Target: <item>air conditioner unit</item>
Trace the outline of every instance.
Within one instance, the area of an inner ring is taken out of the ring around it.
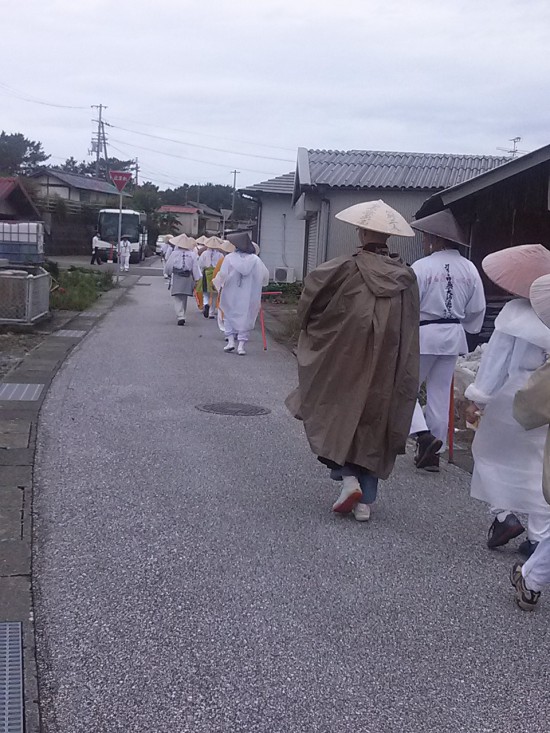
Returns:
[[[296,282],[296,278],[294,268],[290,267],[281,266],[274,268],[273,276],[273,281],[280,283],[292,283]]]

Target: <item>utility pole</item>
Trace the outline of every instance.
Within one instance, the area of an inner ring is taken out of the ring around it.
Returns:
[[[232,204],[232,214],[233,220],[235,217],[235,210],[236,190],[236,186],[237,174],[241,172],[237,170],[230,171],[233,175],[233,183]]]
[[[135,169],[135,185],[138,186],[139,184],[139,163],[138,158],[136,158],[134,163]]]
[[[197,186],[197,204],[200,204],[200,183],[198,183]]]
[[[96,152],[95,176],[98,180],[100,177],[99,173],[100,171],[101,142],[103,141],[103,146],[106,152],[105,133],[102,118],[102,111],[108,108],[104,105],[101,104],[97,105],[92,105],[92,108],[98,109],[98,120],[97,139],[92,141],[92,152]]]

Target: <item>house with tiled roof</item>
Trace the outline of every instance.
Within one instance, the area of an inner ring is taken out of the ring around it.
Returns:
[[[258,233],[262,257],[273,275],[276,269],[281,275],[287,267],[291,278],[301,279],[323,261],[355,251],[358,238],[353,228],[334,218],[339,211],[361,201],[382,199],[410,221],[426,199],[437,192],[497,167],[506,162],[507,158],[495,156],[393,152],[358,150],[338,151],[298,148],[296,171],[241,190],[241,194],[258,202],[260,207]],[[413,239],[392,237],[389,245],[410,263],[422,256],[422,248],[418,236]]]
[[[175,223],[178,233],[183,233],[194,237],[200,234],[213,235],[218,235],[221,231],[223,217],[220,212],[204,204],[190,201],[185,204],[181,205],[170,204],[161,206],[157,211],[162,215],[170,216]]]
[[[99,207],[107,207],[111,205],[118,205],[119,192],[112,183],[80,174],[70,173],[53,169],[41,168],[31,175],[37,190],[37,196],[41,204],[47,204],[59,198],[66,202],[71,209],[77,210],[83,204]],[[128,198],[129,194],[123,192],[123,197]]]

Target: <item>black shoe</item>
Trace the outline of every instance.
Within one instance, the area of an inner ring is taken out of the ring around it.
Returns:
[[[177,324],[179,326],[184,326],[186,322],[185,319],[178,319]]]
[[[525,557],[526,559],[530,558],[535,551],[539,543],[526,539],[519,545],[518,549],[518,553]]]
[[[496,517],[489,529],[487,545],[489,549],[491,549],[505,545],[512,539],[522,534],[525,529],[515,514],[509,514],[501,523]]]
[[[210,317],[209,316],[210,305],[206,304],[203,309],[203,316],[206,318]]]
[[[439,470],[439,459],[438,452],[442,447],[443,444],[441,440],[436,438],[431,432],[427,432],[417,437],[417,444],[415,462],[417,468],[424,468],[430,464],[435,463],[434,459],[437,459],[437,468],[434,470]]]
[[[432,454],[423,462],[422,469],[428,472],[440,472],[440,465],[439,463],[440,459],[439,454]],[[417,468],[419,467],[417,464]]]

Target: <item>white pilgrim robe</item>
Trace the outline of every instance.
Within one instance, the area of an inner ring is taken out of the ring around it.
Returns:
[[[420,299],[420,321],[431,321],[443,318],[458,319],[460,323],[424,325],[420,327],[420,353],[436,355],[457,355],[467,353],[468,349],[465,333],[477,333],[481,330],[484,320],[486,305],[482,281],[475,265],[460,254],[457,250],[449,249],[435,252],[413,263],[412,267],[417,277]]]
[[[215,268],[220,260],[224,255],[220,252],[210,248],[208,248],[199,256],[199,265],[202,272],[207,268],[211,267]]]
[[[516,392],[525,386],[533,372],[544,364],[550,352],[550,330],[538,319],[527,299],[520,298],[507,303],[495,321],[495,330],[482,357],[479,370],[474,383],[465,392],[466,397],[485,409],[471,449],[475,462],[470,495],[493,506],[516,512],[550,515],[550,506],[543,500],[542,481],[544,448],[548,429],[546,426],[527,431],[513,418],[513,403]]]
[[[219,272],[213,282],[217,290],[221,289],[220,304],[226,324],[239,333],[246,333],[253,329],[260,309],[262,288],[269,283],[269,272],[264,264],[257,255],[244,253],[237,251],[225,256],[224,260]]]

